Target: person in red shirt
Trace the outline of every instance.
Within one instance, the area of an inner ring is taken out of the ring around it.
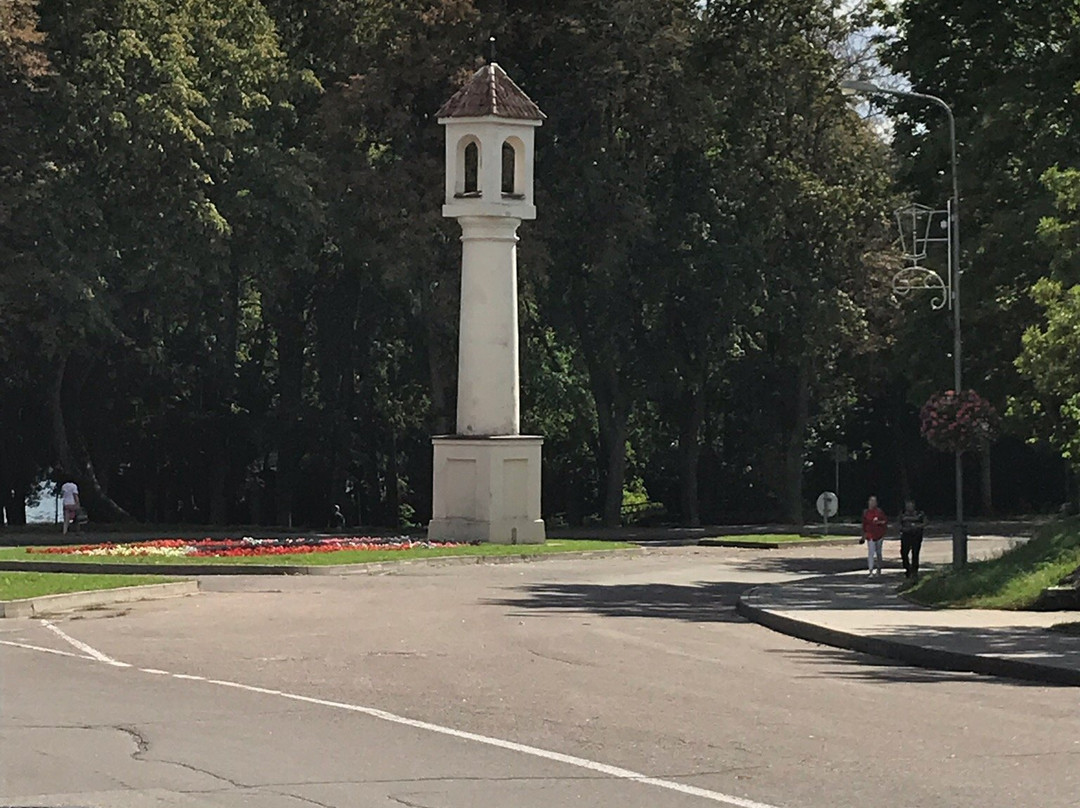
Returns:
[[[876,496],[871,496],[868,501],[868,508],[863,512],[862,525],[862,539],[860,543],[865,542],[867,546],[867,551],[869,574],[872,578],[876,574],[880,577],[882,565],[882,546],[888,523],[884,511],[879,508]]]

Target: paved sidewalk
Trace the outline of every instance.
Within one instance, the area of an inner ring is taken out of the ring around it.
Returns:
[[[888,658],[927,668],[972,672],[1058,684],[1080,686],[1080,638],[1047,631],[1049,625],[1080,621],[1080,612],[1030,612],[966,609],[930,609],[913,604],[896,594],[903,574],[887,571],[880,579],[868,579],[865,572],[815,577],[793,582],[760,586],[741,596],[736,609],[745,617],[780,632],[810,641]]]

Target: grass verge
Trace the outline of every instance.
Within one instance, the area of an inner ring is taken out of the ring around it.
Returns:
[[[406,550],[345,550],[332,552],[253,556],[219,557],[135,556],[103,556],[31,553],[25,548],[0,548],[0,561],[35,561],[125,564],[135,564],[148,566],[177,564],[190,565],[301,565],[320,566],[462,556],[526,556],[589,551],[625,549],[636,546],[628,543],[587,540],[550,540],[544,544],[532,545],[519,545],[485,544],[438,548],[414,548]]]
[[[779,544],[797,544],[810,542],[817,543],[823,541],[851,541],[853,536],[831,535],[771,534],[743,534],[738,535],[726,535],[712,536],[702,539],[702,542],[712,546],[718,546],[728,543],[742,545],[752,545],[773,546]]]
[[[1075,518],[1051,523],[1041,528],[1030,541],[1012,548],[995,558],[971,563],[962,570],[943,569],[929,574],[905,592],[907,596],[924,605],[946,607],[1012,609],[1030,608],[1044,589],[1057,584],[1080,566],[1080,519]]]
[[[0,572],[0,601],[8,601],[57,594],[108,589],[149,584],[165,583],[176,579],[151,575],[106,575],[26,572]]]
[[[810,536],[795,534],[751,534],[747,535],[735,535],[710,537],[715,541],[734,541],[759,544],[794,543],[841,537]]]

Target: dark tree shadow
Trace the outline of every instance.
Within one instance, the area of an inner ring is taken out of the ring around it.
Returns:
[[[995,628],[901,625],[891,629],[881,628],[869,634],[846,634],[835,644],[846,648],[813,645],[797,650],[786,648],[774,651],[809,667],[805,678],[828,677],[880,682],[939,683],[971,681],[1033,686],[1080,685],[1080,638],[1051,634],[1044,629],[1022,626],[1003,626]],[[798,637],[803,634],[771,624],[772,619],[800,622],[794,615],[803,610],[911,611],[914,607],[894,594],[903,577],[895,573],[871,581],[862,576],[827,577],[761,586],[745,582],[711,581],[682,584],[652,583],[616,584],[541,582],[507,589],[505,597],[482,600],[482,604],[506,608],[512,616],[576,613],[615,617],[657,618],[700,623],[747,623],[735,610],[738,599],[752,589],[760,590],[746,599],[751,606],[766,610],[762,625]],[[921,648],[915,656],[896,644]],[[820,634],[805,637],[812,642],[822,642]],[[800,559],[776,559],[782,563]]]
[[[704,582],[691,585],[655,584],[591,584],[550,582],[533,584],[516,590],[522,592],[521,596],[486,600],[486,604],[533,612],[565,613],[577,612],[619,617],[639,617],[662,618],[698,622],[746,622],[733,610],[739,596],[751,588],[750,584],[723,582]]]
[[[850,558],[827,558],[788,554],[764,555],[737,561],[741,569],[754,572],[815,575],[832,575],[866,570],[866,558],[864,554],[860,555],[853,554]],[[888,570],[894,566],[887,559],[883,567]],[[896,568],[901,568],[897,563]]]
[[[986,655],[997,655],[1022,659],[1027,663],[1042,664],[1066,664],[1076,671],[1080,671],[1080,638],[1052,633],[1043,627],[1021,626],[1005,626],[1000,628],[946,627],[926,627],[898,629],[880,633],[884,637],[893,641],[949,650],[977,652]]]
[[[868,579],[864,574],[810,578],[787,583],[761,585],[747,600],[753,605],[786,612],[803,610],[811,612],[820,610],[841,611],[907,611],[924,608],[896,596],[904,579],[901,574],[887,572],[879,578]]]
[[[1019,687],[1060,687],[1067,686],[1026,680],[980,674],[968,671],[954,671],[918,667],[885,658],[848,650],[821,646],[795,650],[772,649],[767,653],[778,654],[800,666],[811,667],[814,671],[794,677],[800,679],[838,679],[867,682],[923,684],[976,683],[1007,685]]]

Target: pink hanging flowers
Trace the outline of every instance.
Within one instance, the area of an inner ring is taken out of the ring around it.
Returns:
[[[933,448],[946,452],[981,450],[987,447],[997,438],[1000,426],[1000,418],[992,405],[973,390],[954,391],[947,390],[930,397],[921,410],[921,434]]]

